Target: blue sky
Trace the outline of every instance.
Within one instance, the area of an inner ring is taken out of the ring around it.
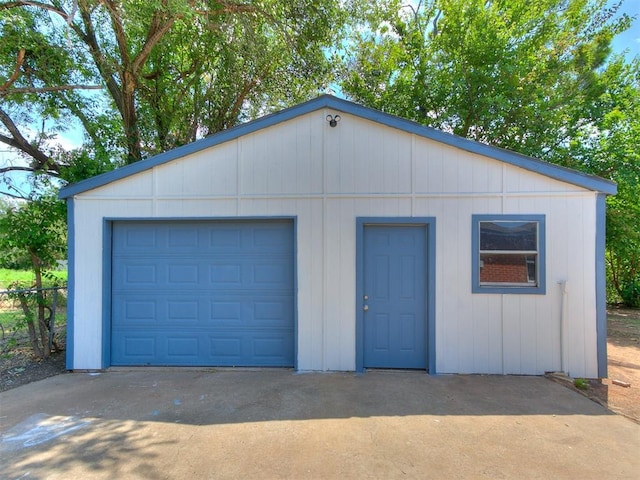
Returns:
[[[631,59],[635,56],[640,56],[640,0],[625,0],[625,1],[621,8],[621,12],[627,13],[628,15],[636,17],[632,24],[631,28],[614,38],[613,45],[614,52],[621,53],[628,49],[627,58]],[[609,0],[609,5],[617,4],[617,0]]]

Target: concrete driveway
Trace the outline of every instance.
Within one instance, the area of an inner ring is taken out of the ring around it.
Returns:
[[[92,374],[75,373],[54,377],[0,394],[2,478],[92,479],[299,478],[581,478],[638,478],[640,467],[640,426],[553,382],[538,377],[464,376],[429,376],[423,373],[374,371],[360,376],[345,373],[297,374],[287,370],[229,371],[176,369],[143,369]]]

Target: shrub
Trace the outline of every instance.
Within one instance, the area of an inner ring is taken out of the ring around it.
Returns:
[[[640,277],[637,277],[628,281],[622,286],[620,294],[625,305],[634,308],[640,308]]]

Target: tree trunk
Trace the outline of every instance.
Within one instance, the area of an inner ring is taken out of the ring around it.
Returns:
[[[37,310],[37,318],[40,336],[42,345],[41,344],[42,357],[47,358],[50,354],[48,329],[45,322],[45,300],[43,290],[41,264],[40,258],[35,253],[31,252],[31,256],[35,274]]]
[[[122,115],[124,128],[126,137],[127,149],[127,164],[135,163],[141,159],[141,151],[140,136],[135,101],[136,77],[132,73],[125,71],[122,76]]]
[[[34,354],[39,358],[44,358],[43,352],[40,346],[33,319],[24,293],[21,294],[19,294],[19,298],[20,304],[26,319],[29,332],[30,340]]]

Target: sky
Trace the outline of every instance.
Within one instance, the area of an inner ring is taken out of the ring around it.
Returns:
[[[614,53],[624,53],[628,61],[636,57],[640,57],[640,0],[625,0],[621,8],[620,13],[625,13],[634,18],[631,28],[614,38],[612,45]],[[79,130],[68,132],[58,138],[58,143],[65,148],[71,148],[82,145],[82,132]],[[17,159],[15,153],[9,151],[5,145],[0,143],[0,168],[18,162],[24,162],[23,160]],[[25,178],[25,175],[15,175],[16,183],[22,183],[22,188],[28,188],[26,183],[21,182],[20,177]],[[0,194],[6,191],[6,186],[0,181]],[[620,0],[609,0],[608,6],[615,5]]]
[[[635,56],[640,56],[640,0],[626,0],[622,6],[621,11],[632,17],[636,17],[632,24],[631,28],[614,38],[612,47],[615,53],[621,53],[628,51],[626,55],[628,59],[632,59]],[[617,3],[617,0],[610,0],[608,4],[611,5]]]

